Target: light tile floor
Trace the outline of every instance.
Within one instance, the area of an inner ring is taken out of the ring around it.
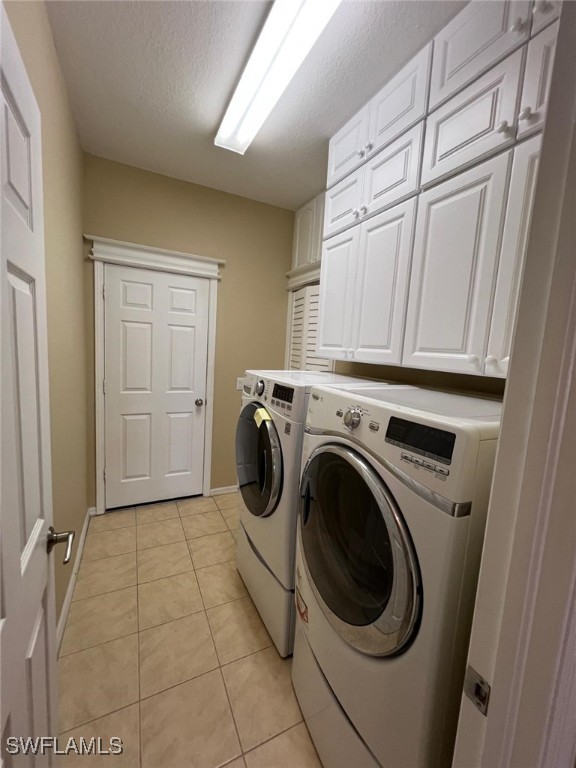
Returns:
[[[62,757],[62,766],[104,764],[114,768],[321,768],[292,689],[289,661],[280,659],[236,570],[234,534],[238,527],[238,494],[229,494],[112,512],[92,519],[58,660],[61,738],[120,737],[124,744],[123,756]]]

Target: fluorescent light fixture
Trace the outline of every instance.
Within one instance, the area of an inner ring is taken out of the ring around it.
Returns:
[[[275,0],[229,105],[214,141],[216,145],[241,154],[245,152],[316,41],[340,4],[341,0]]]

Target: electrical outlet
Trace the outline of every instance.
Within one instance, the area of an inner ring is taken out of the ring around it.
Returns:
[[[242,390],[243,386],[243,379],[242,377],[238,377],[236,381],[236,390]]]

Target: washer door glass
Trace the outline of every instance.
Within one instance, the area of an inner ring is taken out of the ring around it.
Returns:
[[[236,462],[239,487],[246,507],[254,515],[260,517],[269,515],[276,509],[282,489],[282,457],[280,441],[276,428],[268,411],[258,403],[250,403],[243,408],[239,418],[236,434]]]
[[[306,566],[313,590],[325,615],[341,636],[352,646],[371,655],[388,655],[403,650],[414,636],[420,611],[421,597],[420,579],[417,561],[409,534],[392,495],[378,474],[360,454],[343,445],[324,445],[313,452],[305,468],[302,480],[300,500],[300,539]]]

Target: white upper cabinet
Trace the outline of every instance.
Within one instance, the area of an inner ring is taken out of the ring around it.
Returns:
[[[533,17],[531,34],[534,36],[549,24],[557,19],[560,13],[561,5],[561,0],[536,0],[532,10]]]
[[[405,311],[411,257],[412,239],[416,202],[414,198],[379,214],[361,225],[358,263],[353,300],[354,310],[352,322],[351,348],[347,359],[369,363],[388,364],[401,364]]]
[[[422,184],[426,185],[452,174],[457,170],[485,156],[512,144],[515,138],[517,107],[524,51],[517,51],[429,116],[427,126],[422,173]]]
[[[530,28],[530,0],[493,0],[489,2],[470,2],[434,39],[434,58],[432,68],[430,92],[430,106],[431,110],[450,97],[528,39]]]
[[[363,204],[363,196],[365,168],[363,167],[348,176],[336,185],[326,191],[324,218],[324,238],[329,237],[335,233],[357,222],[361,215],[360,208]]]
[[[506,152],[423,193],[419,198],[404,345],[403,364],[416,367],[478,374],[483,372],[485,351],[488,338],[493,290],[497,270],[500,240],[504,217],[508,172],[512,152]]]
[[[374,363],[399,364],[401,360],[403,331],[416,201],[412,199],[385,211],[364,222],[359,226],[331,238],[325,242],[322,258],[318,344],[318,354],[335,359],[343,359]]]
[[[312,264],[320,259],[324,209],[324,191],[321,194],[307,203],[295,213],[292,262],[292,269]]]
[[[361,216],[365,216],[386,208],[404,198],[416,193],[419,187],[421,154],[424,126],[422,121],[367,162],[365,167],[364,186],[360,211]]]
[[[330,140],[329,146],[327,187],[330,187],[365,161],[368,141],[369,117],[370,105],[369,103],[359,112]]]
[[[318,342],[317,355],[333,359],[347,359],[351,341],[352,298],[354,290],[360,233],[359,228],[355,227],[328,240],[323,244],[320,286],[320,309],[318,329]]]
[[[311,200],[295,213],[293,244],[292,268],[296,268],[308,263],[312,260],[312,254],[314,234],[315,204],[315,200]]]
[[[395,76],[384,87],[370,102],[370,113],[368,154],[372,155],[424,117],[427,109],[428,86],[432,52],[432,43],[430,43]]]
[[[529,42],[523,88],[518,117],[518,137],[520,138],[543,127],[548,103],[559,22],[556,22]]]
[[[504,377],[507,373],[522,274],[529,233],[537,178],[542,135],[540,134],[521,144],[515,149],[498,274],[495,293],[491,328],[485,363],[485,374]]]

